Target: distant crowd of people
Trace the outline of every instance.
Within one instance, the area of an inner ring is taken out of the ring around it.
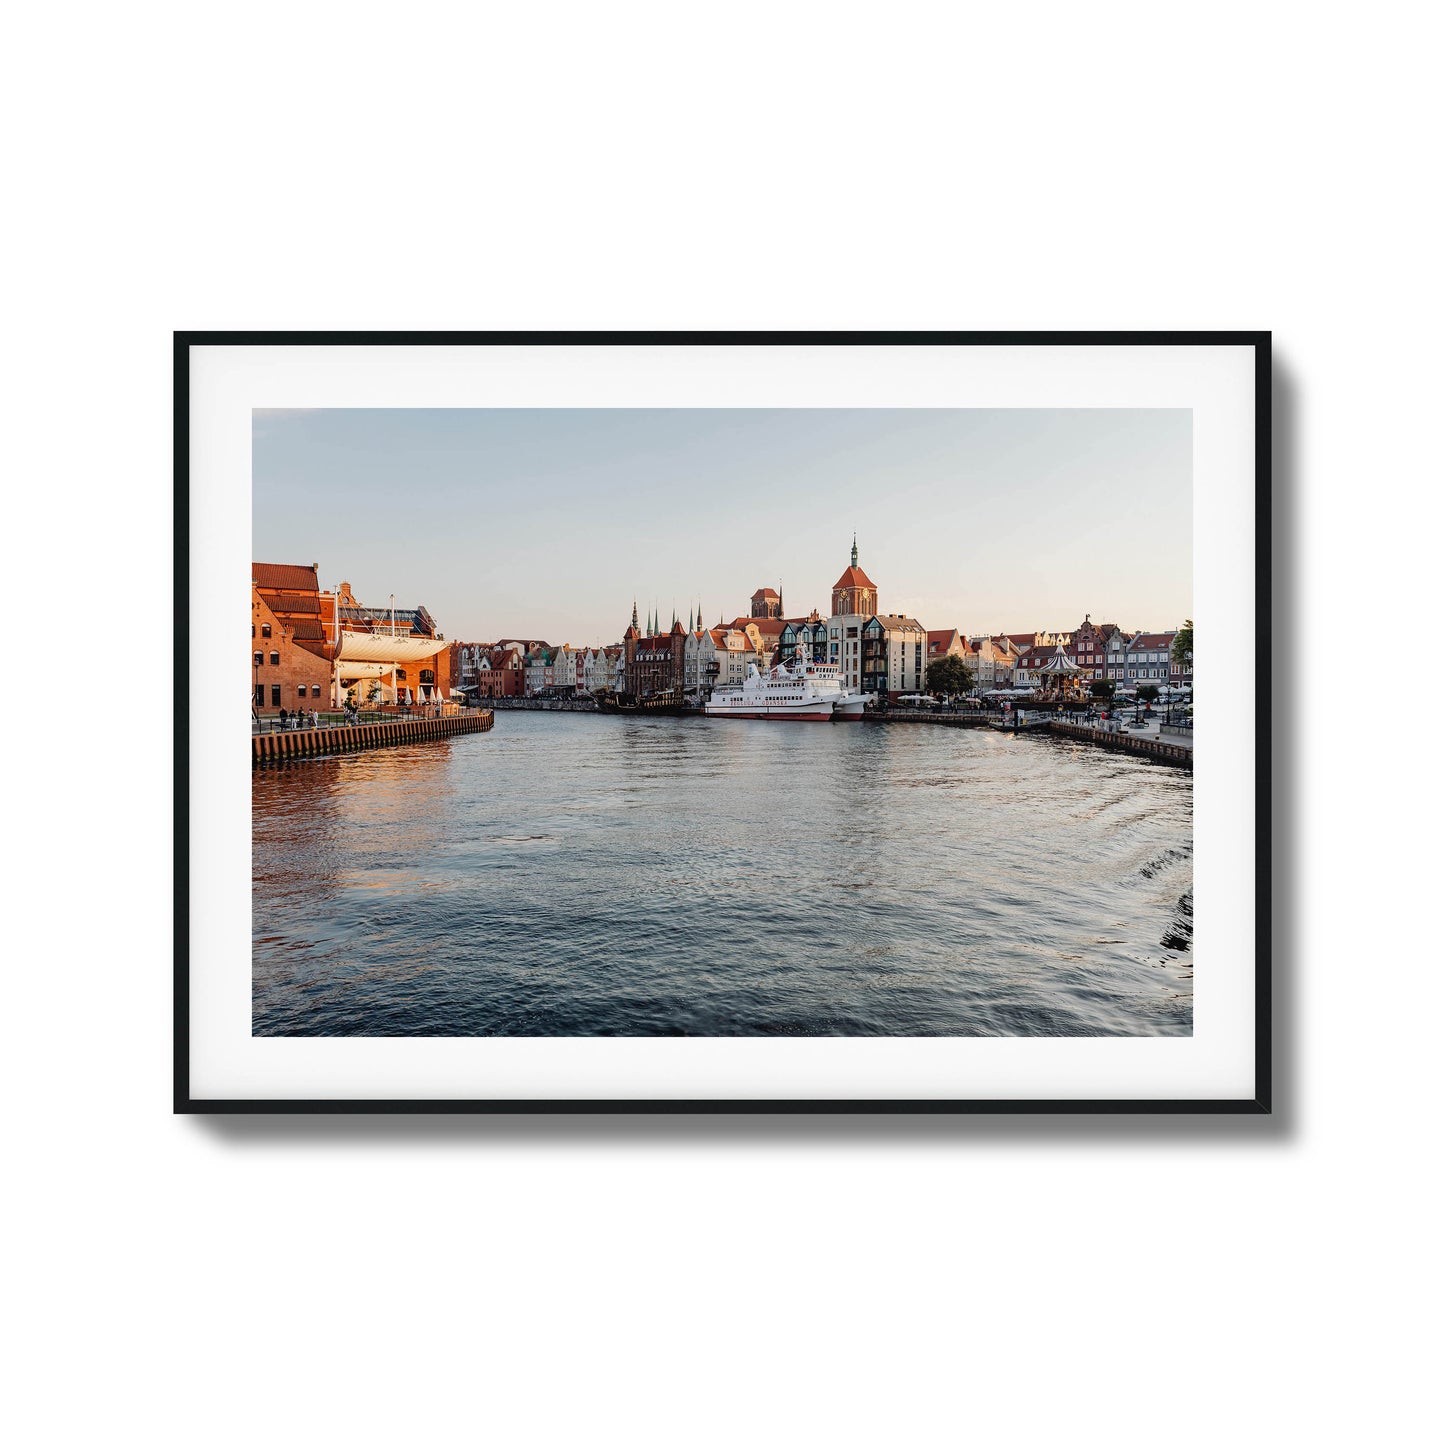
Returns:
[[[293,729],[316,728],[319,722],[318,715],[315,710],[297,710],[290,712],[283,707],[279,711],[278,720],[282,729]]]

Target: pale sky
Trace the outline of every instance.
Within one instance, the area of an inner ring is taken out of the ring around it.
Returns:
[[[253,417],[253,561],[319,565],[323,589],[346,579],[365,606],[426,606],[447,638],[482,642],[513,635],[584,646],[619,641],[637,597],[640,616],[656,604],[666,625],[700,602],[708,623],[745,614],[757,587],[781,588],[788,616],[829,611],[831,587],[847,565],[855,530],[861,566],[878,588],[880,611],[912,615],[930,629],[957,627],[966,634],[1073,629],[1086,613],[1129,629],[1169,630],[1191,615],[1191,413],[1186,410],[361,410],[257,411]]]

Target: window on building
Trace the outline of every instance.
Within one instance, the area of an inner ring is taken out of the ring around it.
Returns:
[[[397,668],[395,675],[398,681],[403,681],[407,680],[407,673],[405,669]]]
[[[271,684],[271,706],[279,708],[281,705],[281,688],[280,684]]]
[[[262,623],[262,634],[263,638],[270,638],[272,635],[272,628],[270,623]]]
[[[261,651],[254,653],[254,662],[257,667],[262,666],[264,659],[264,655]]]
[[[255,704],[257,708],[264,708],[265,704],[265,684],[255,684]]]
[[[312,697],[318,699],[321,697],[321,688],[319,684],[312,684]]]
[[[274,666],[278,666],[280,662],[280,656],[278,651],[272,651],[270,654],[270,665]]]
[[[298,684],[298,696],[303,699],[307,696],[307,688],[305,684]]]

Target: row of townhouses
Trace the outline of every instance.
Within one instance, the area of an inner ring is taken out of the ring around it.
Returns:
[[[537,639],[504,638],[490,644],[460,644],[460,685],[474,698],[614,692],[640,696],[671,690],[695,696],[743,684],[749,665],[792,664],[800,654],[838,666],[845,687],[891,699],[926,690],[928,665],[953,655],[971,670],[977,691],[1037,687],[1049,660],[1064,655],[1081,682],[1111,680],[1127,689],[1141,682],[1192,684],[1192,666],[1171,661],[1174,632],[1128,632],[1112,623],[1094,624],[1088,615],[1076,630],[970,636],[957,629],[930,630],[913,617],[880,611],[877,587],[859,565],[855,537],[850,564],[832,588],[830,614],[786,617],[781,593],[765,586],[752,595],[749,614],[705,624],[700,606],[664,630],[655,611],[640,623],[636,604],[620,645],[582,649]]]

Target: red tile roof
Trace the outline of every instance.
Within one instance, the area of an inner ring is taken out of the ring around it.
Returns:
[[[1149,634],[1142,633],[1135,636],[1130,644],[1131,648],[1156,650],[1170,647],[1176,634],[1171,633]]]
[[[281,614],[301,614],[320,615],[320,598],[315,592],[309,595],[279,594],[262,591],[261,596],[274,613]]]
[[[753,594],[751,600],[759,600],[771,598],[778,598],[780,594],[770,588],[761,588]]]
[[[259,587],[278,589],[319,591],[319,586],[316,572],[310,567],[282,564],[267,564],[253,562],[253,583]]]
[[[855,587],[875,588],[874,584],[861,569],[855,566],[850,566],[834,585],[834,590]]]
[[[325,632],[320,622],[298,621],[290,625],[291,634],[294,640],[301,641],[325,641]]]

